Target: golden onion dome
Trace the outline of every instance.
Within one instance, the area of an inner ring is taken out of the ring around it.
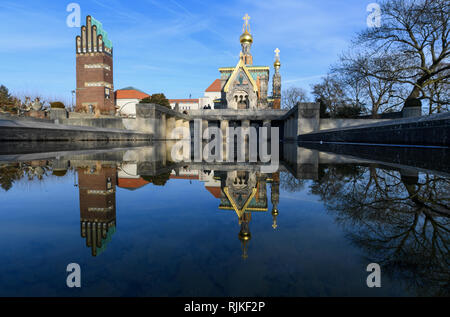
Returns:
[[[251,233],[241,232],[238,234],[239,240],[244,241],[249,241],[251,238]]]
[[[240,42],[241,44],[246,43],[251,43],[253,42],[253,38],[251,34],[246,30],[245,31],[240,37]]]
[[[281,65],[280,61],[278,59],[274,62],[274,67],[277,68],[275,67],[280,67]]]

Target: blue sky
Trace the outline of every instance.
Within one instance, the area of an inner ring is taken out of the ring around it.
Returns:
[[[70,100],[70,91],[75,88],[75,36],[79,34],[79,28],[70,28],[66,25],[67,5],[72,2],[80,4],[83,25],[87,14],[101,21],[114,45],[114,83],[116,89],[134,85],[150,94],[162,92],[169,98],[201,97],[209,84],[219,76],[218,67],[236,66],[240,50],[239,38],[245,13],[249,13],[251,29],[254,39],[252,52],[255,65],[270,65],[273,74],[274,49],[278,47],[281,51],[281,72],[283,89],[293,86],[302,87],[309,91],[311,84],[319,81],[342,51],[347,49],[354,34],[366,26],[366,6],[374,0],[325,0],[321,1],[291,0],[268,1],[264,0],[211,1],[151,0],[134,1],[104,0],[77,1],[18,1],[0,0],[0,83],[5,85],[15,94],[40,94],[46,97]]]

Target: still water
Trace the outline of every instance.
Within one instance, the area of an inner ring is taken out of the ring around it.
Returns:
[[[448,150],[349,148],[343,147],[315,149],[284,145],[283,158],[277,173],[262,173],[259,164],[240,164],[195,162],[175,163],[170,160],[170,144],[157,143],[145,146],[102,149],[26,149],[15,153],[10,147],[0,155],[0,296],[411,296],[448,296],[450,292],[450,208],[450,171]],[[369,288],[366,283],[368,263],[378,263],[381,268],[381,288]],[[81,288],[67,288],[68,263],[78,263],[81,268]]]

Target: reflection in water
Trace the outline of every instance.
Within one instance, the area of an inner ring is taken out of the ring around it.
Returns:
[[[325,152],[285,144],[282,150],[284,159],[277,173],[262,173],[257,164],[181,163],[171,162],[169,149],[159,145],[157,146],[95,152],[91,154],[75,153],[55,158],[0,163],[0,185],[5,192],[22,180],[46,181],[48,177],[72,177],[77,174],[79,195],[81,236],[94,257],[103,253],[116,231],[116,188],[137,191],[150,184],[164,186],[179,179],[203,181],[206,190],[216,198],[218,209],[234,212],[240,229],[237,235],[242,247],[241,256],[245,259],[251,257],[250,247],[252,216],[269,211],[268,188],[270,184],[271,226],[277,230],[280,199],[280,188],[291,195],[305,191],[321,200],[329,213],[346,233],[347,239],[365,253],[366,261],[380,263],[384,273],[399,281],[419,295],[448,295],[450,286],[449,240],[450,236],[450,181],[445,163],[443,171],[438,169],[431,171],[391,161],[382,162]]]
[[[18,162],[19,163],[6,164],[0,165],[0,187],[6,191],[12,188],[14,182],[18,181],[23,178],[25,178],[31,181],[35,179],[42,180],[48,173],[48,161],[44,160],[44,161]],[[58,175],[59,171],[57,170],[53,170],[53,175]],[[60,175],[65,176],[65,173]]]
[[[345,228],[351,241],[365,251],[367,258],[381,265],[386,273],[404,280],[409,286],[422,292],[430,292],[435,295],[448,295],[450,287],[450,259],[449,255],[450,237],[450,180],[443,177],[419,173],[413,170],[394,170],[372,164],[368,166],[321,166],[320,179],[311,186],[311,192],[320,196],[337,221]]]
[[[248,244],[251,239],[250,224],[252,212],[265,212],[268,210],[267,193],[267,183],[271,184],[271,195],[273,223],[272,227],[276,230],[277,224],[279,193],[279,172],[267,174],[255,171],[236,171],[204,170],[192,169],[187,166],[177,168],[171,172],[154,176],[142,176],[137,174],[137,167],[130,163],[123,164],[118,173],[118,183],[120,187],[130,190],[135,190],[144,186],[150,183],[157,185],[164,186],[168,179],[176,179],[199,180],[205,183],[205,189],[209,191],[219,202],[218,208],[222,210],[232,210],[236,213],[237,219],[240,229],[238,236],[242,246],[242,256],[245,260],[248,256]]]
[[[81,236],[86,239],[86,246],[90,247],[92,251],[92,255],[96,256],[104,251],[116,229],[116,178],[117,170],[116,166],[112,166],[102,165],[99,161],[95,166],[77,167],[80,204],[80,212]]]
[[[220,182],[220,192],[216,198],[220,198],[220,203],[219,208],[226,210],[234,210],[238,218],[240,229],[238,236],[242,246],[242,256],[245,260],[248,256],[248,244],[251,238],[250,223],[253,212],[264,212],[268,210],[266,183],[271,182],[271,193],[273,208],[272,214],[274,218],[273,221],[273,228],[277,228],[276,221],[276,217],[278,214],[277,204],[278,206],[279,189],[278,185],[279,173],[273,173],[270,178],[269,175],[264,173],[243,171],[231,171],[229,172],[217,172],[217,178]]]

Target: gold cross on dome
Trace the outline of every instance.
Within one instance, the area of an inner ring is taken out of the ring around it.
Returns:
[[[243,18],[244,22],[245,21],[244,27],[243,28],[245,32],[246,28],[250,33],[249,26],[249,25],[248,21],[250,20],[250,16],[248,16],[247,12]]]
[[[277,47],[274,52],[275,52],[276,56],[276,57],[280,57],[279,56],[280,51]]]

